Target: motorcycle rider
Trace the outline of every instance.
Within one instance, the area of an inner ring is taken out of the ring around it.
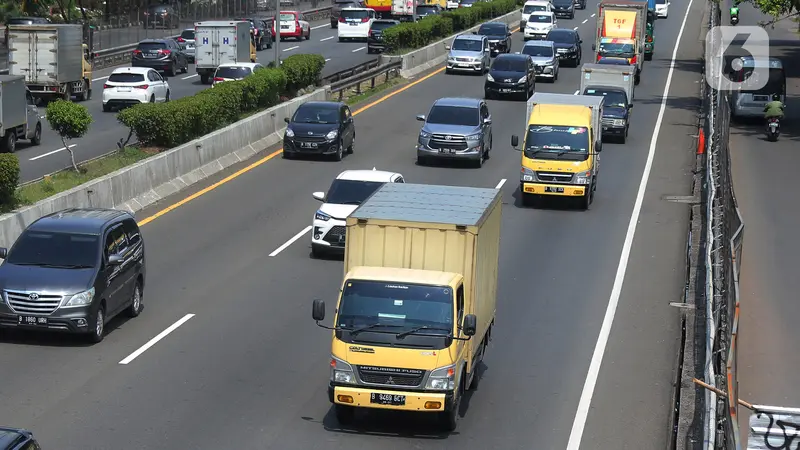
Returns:
[[[768,102],[765,106],[764,110],[765,114],[765,118],[767,121],[772,118],[777,118],[781,121],[784,117],[784,110],[785,106],[781,101],[781,96],[778,94],[772,94],[772,101]]]
[[[733,4],[730,9],[730,14],[731,18],[736,17],[738,17],[739,11],[739,6],[738,8],[739,2],[740,1],[734,1]]]

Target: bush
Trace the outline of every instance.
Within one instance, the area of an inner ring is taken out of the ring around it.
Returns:
[[[4,211],[8,211],[16,206],[16,190],[19,183],[20,169],[19,161],[17,156],[13,154],[4,153],[0,155],[0,206]]]
[[[298,90],[318,83],[323,68],[325,64],[325,60],[323,56],[316,54],[299,54],[288,57],[282,61],[281,68],[286,74],[287,78],[287,91],[292,94]]]
[[[476,2],[469,8],[463,8],[444,12],[440,15],[428,16],[417,22],[408,22],[386,29],[383,33],[383,37],[387,46],[394,50],[411,50],[420,48],[447,37],[453,34],[473,27],[483,22],[509,13],[518,8],[519,2],[515,0],[495,0],[488,2]]]
[[[222,83],[191,96],[166,103],[150,103],[138,105],[121,111],[117,117],[120,122],[131,129],[136,136],[141,145],[168,148],[175,147],[212,132],[239,120],[241,115],[268,108],[279,103],[280,95],[286,93],[290,72],[282,67],[281,69],[266,69],[256,72],[242,80]],[[315,58],[308,58],[313,62],[292,63],[292,75],[296,79],[317,80],[323,67],[313,65]],[[317,57],[319,55],[296,55],[285,60],[283,66],[289,59],[305,56]],[[309,72],[308,67],[315,68],[316,72]]]

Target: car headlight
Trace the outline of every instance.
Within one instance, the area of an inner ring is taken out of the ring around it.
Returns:
[[[535,172],[533,170],[526,168],[522,167],[521,170],[520,176],[520,180],[523,182],[532,182],[536,180]]]
[[[326,139],[331,140],[335,139],[337,137],[338,133],[338,131],[336,130],[332,130],[326,134]]]
[[[466,136],[466,140],[469,141],[477,141],[481,140],[482,136],[482,134],[480,133],[476,133],[471,135]]]
[[[623,119],[613,119],[612,124],[617,127],[621,127],[625,125],[625,120]]]
[[[420,131],[419,134],[419,138],[426,139],[431,137],[431,133],[429,133],[424,131]]]
[[[91,304],[95,294],[95,290],[93,286],[92,288],[80,293],[72,295],[64,304],[63,307],[76,307],[85,306]]]
[[[518,81],[518,83],[525,83],[527,80],[527,76],[525,76],[521,77]]]
[[[294,136],[294,133],[292,129],[291,128],[287,128],[285,133],[286,137],[291,138],[295,137]]]
[[[330,379],[331,381],[337,383],[342,383],[355,384],[355,379],[353,369],[351,365],[333,356],[331,356],[330,368],[331,366]]]
[[[432,371],[431,372],[426,384],[426,389],[437,390],[455,390],[455,365],[451,365],[444,367],[438,368]]]
[[[575,174],[575,184],[587,185],[591,183],[592,173],[591,171],[588,171],[584,172],[580,172]]]
[[[318,210],[315,214],[315,220],[327,221],[331,219],[331,216],[325,213],[320,210]]]
[[[487,81],[492,82],[496,81],[494,79],[491,75],[492,74],[487,74]]]

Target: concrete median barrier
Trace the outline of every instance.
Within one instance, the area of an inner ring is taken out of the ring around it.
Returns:
[[[471,33],[478,30],[480,25],[471,28],[452,35],[446,38],[424,47],[402,55],[391,56],[389,55],[381,55],[381,64],[385,64],[402,59],[402,66],[400,70],[400,75],[404,78],[410,78],[418,74],[440,65],[444,63],[448,52],[444,46],[448,44],[458,35]],[[517,28],[521,19],[521,8],[514,11],[491,20],[491,22],[504,22],[508,24],[513,31]]]
[[[0,246],[9,247],[29,224],[44,215],[68,208],[83,208],[88,207],[125,209],[135,212],[208,177],[236,163],[250,158],[282,140],[285,127],[284,118],[291,116],[299,105],[307,101],[327,100],[329,93],[328,86],[261,112],[202,137],[144,160],[138,163],[13,212],[0,216]]]

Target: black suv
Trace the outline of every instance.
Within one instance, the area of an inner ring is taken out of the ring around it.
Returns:
[[[178,71],[182,73],[187,73],[189,65],[189,58],[178,42],[170,38],[164,39],[147,39],[139,42],[132,54],[131,67],[144,67],[162,71],[169,76],[175,76]]]
[[[177,13],[173,7],[168,5],[150,5],[144,13],[143,29],[152,28],[177,29],[179,27],[180,19]]]
[[[570,19],[574,19],[575,13],[575,5],[574,0],[552,0],[553,7],[553,11],[556,17],[562,17]]]
[[[251,22],[250,23],[251,34],[257,51],[259,51],[272,48],[273,39],[270,33],[271,29],[267,27],[267,23],[263,19],[253,18],[240,18],[235,20]]]
[[[0,427],[0,450],[41,450],[41,447],[34,438],[31,432],[23,429]]]
[[[581,66],[582,50],[581,45],[583,42],[577,30],[557,28],[550,30],[546,36],[545,40],[553,42],[558,57],[560,61],[567,61],[575,67]]]
[[[386,19],[375,19],[370,27],[367,40],[367,52],[370,53],[386,50],[386,46],[382,36],[383,31],[400,23],[399,21]]]
[[[0,248],[0,257],[6,261],[0,266],[0,326],[34,330],[43,330],[85,334],[92,343],[103,341],[106,322],[123,311],[130,317],[137,317],[143,309],[143,291],[145,284],[145,253],[143,239],[134,217],[126,211],[107,209],[68,209],[44,216],[34,222],[23,232],[10,249]]]
[[[511,31],[507,24],[500,22],[489,22],[481,25],[475,34],[488,36],[491,53],[491,57],[502,53],[509,53],[511,49]]]

